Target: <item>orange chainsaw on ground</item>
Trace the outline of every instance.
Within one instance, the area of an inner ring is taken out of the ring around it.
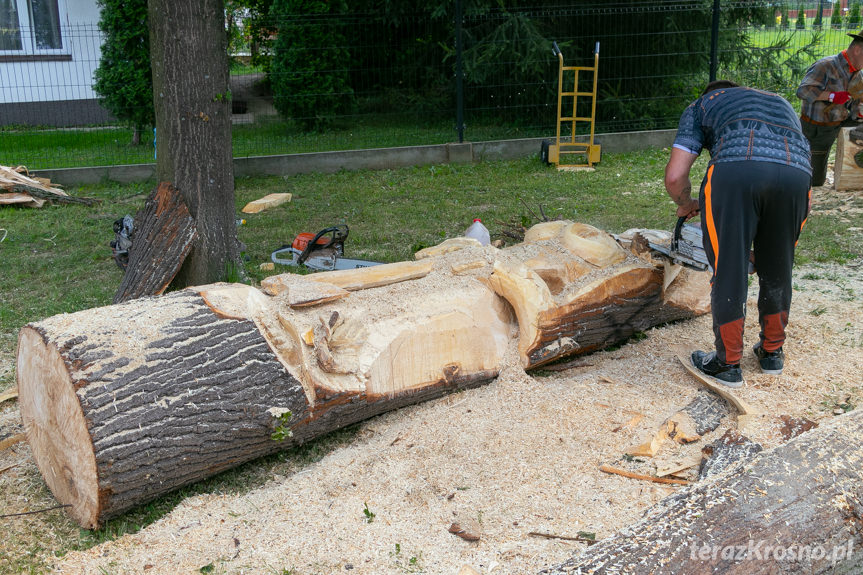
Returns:
[[[271,259],[274,263],[295,266],[305,266],[311,269],[324,271],[362,268],[380,265],[380,262],[344,258],[344,244],[349,234],[349,229],[346,224],[326,228],[315,234],[306,232],[298,234],[290,245],[285,245],[271,253]]]

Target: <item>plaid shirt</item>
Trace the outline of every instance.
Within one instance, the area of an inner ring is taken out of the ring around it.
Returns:
[[[796,93],[802,102],[801,109],[801,116],[812,123],[831,125],[838,125],[849,118],[853,109],[856,117],[860,105],[860,101],[852,100],[844,105],[833,105],[827,101],[817,101],[816,98],[824,91],[834,92],[847,91],[852,74],[849,64],[843,53],[820,59],[809,68]]]

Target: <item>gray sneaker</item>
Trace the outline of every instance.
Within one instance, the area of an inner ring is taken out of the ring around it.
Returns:
[[[722,385],[733,388],[740,388],[745,384],[742,375],[742,371],[739,365],[724,364],[717,359],[715,350],[709,353],[699,350],[691,353],[691,362],[697,369],[717,382]]]
[[[759,363],[762,373],[769,374],[778,375],[782,373],[784,365],[784,353],[781,347],[777,350],[773,352],[765,351],[760,342],[753,347],[753,351]]]

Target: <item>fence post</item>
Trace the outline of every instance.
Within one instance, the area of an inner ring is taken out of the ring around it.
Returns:
[[[463,81],[463,54],[462,31],[462,0],[456,0],[455,28],[456,50],[456,106],[458,141],[461,144],[464,140],[464,104]]]
[[[718,44],[720,13],[720,0],[714,0],[712,16],[711,37],[710,65],[709,80],[711,82],[716,80],[718,68]]]

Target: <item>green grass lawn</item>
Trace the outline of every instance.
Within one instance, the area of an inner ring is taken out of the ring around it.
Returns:
[[[458,137],[453,119],[398,115],[376,114],[342,118],[327,130],[309,133],[299,130],[290,123],[273,116],[258,118],[254,124],[235,124],[232,130],[233,157],[244,157],[342,150],[440,144],[457,141]],[[91,166],[154,163],[153,133],[142,134],[143,144],[132,145],[132,129],[119,127],[93,127],[84,129],[40,129],[0,128],[0,165],[14,166],[23,165],[31,170]],[[550,110],[548,127],[522,127],[490,121],[473,123],[465,133],[466,140],[477,141],[533,137],[553,133],[554,110]]]
[[[361,171],[236,180],[236,213],[250,201],[272,192],[291,192],[294,199],[279,208],[245,216],[246,224],[238,229],[239,238],[246,246],[246,273],[256,282],[264,277],[257,266],[300,232],[313,232],[342,222],[350,227],[345,256],[382,261],[409,260],[415,251],[461,234],[475,217],[480,217],[495,236],[514,221],[536,222],[534,213],[580,221],[617,233],[631,227],[672,228],[674,207],[666,196],[662,183],[667,151],[651,150],[628,154],[605,154],[596,172],[559,172],[540,163],[537,158],[469,165],[438,165],[378,171]],[[2,273],[0,279],[0,353],[12,354],[17,330],[24,324],[50,315],[109,304],[122,274],[111,259],[112,222],[127,213],[135,215],[153,184],[110,184],[69,189],[70,194],[101,198],[102,204],[92,207],[78,205],[50,206],[39,209],[0,207],[0,224]],[[841,263],[860,256],[862,248],[841,232],[847,223],[813,214],[799,245],[798,262],[829,261]],[[11,384],[12,374],[0,375],[0,389]],[[699,182],[698,168],[707,160],[702,157],[693,172],[695,187]]]
[[[495,238],[512,222],[536,223],[533,213],[581,221],[615,233],[634,227],[670,229],[675,221],[674,206],[665,194],[662,182],[668,150],[649,150],[626,154],[605,154],[596,171],[567,173],[543,165],[536,157],[514,161],[486,162],[470,165],[442,165],[386,170],[245,179],[236,181],[236,215],[246,203],[272,192],[292,192],[292,202],[258,214],[243,216],[247,223],[238,228],[239,239],[247,246],[246,272],[255,283],[264,277],[258,265],[269,260],[269,254],[300,233],[343,223],[351,227],[345,256],[389,262],[411,259],[416,250],[462,234],[475,216],[481,218]],[[128,185],[108,184],[70,189],[72,195],[102,198],[99,206],[47,206],[41,209],[0,207],[0,350],[0,392],[14,385],[14,357],[18,330],[26,323],[56,314],[109,304],[123,274],[111,259],[112,221],[126,213],[135,214],[154,183]],[[60,510],[10,522],[4,554],[0,554],[0,572],[45,572],[52,556],[134,532],[170,511],[184,496],[205,492],[239,493],[261,484],[274,472],[291,473],[352,438],[350,428],[283,454],[255,462],[184,489],[126,513],[96,532],[81,531]],[[798,263],[817,261],[843,263],[863,257],[863,249],[846,228],[863,226],[863,200],[857,199],[843,217],[813,213],[798,246]],[[32,510],[57,504],[37,474],[0,497],[0,506],[25,496]],[[706,160],[702,157],[693,172],[696,188]],[[290,270],[281,266],[272,274]]]

